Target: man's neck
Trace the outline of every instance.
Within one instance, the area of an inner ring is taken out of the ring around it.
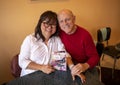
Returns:
[[[77,28],[76,24],[75,26],[74,24],[73,29],[72,31],[67,34],[70,35],[74,33],[75,33],[75,32]]]

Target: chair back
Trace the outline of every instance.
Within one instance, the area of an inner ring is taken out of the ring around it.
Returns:
[[[17,54],[14,56],[13,57],[11,61],[11,71],[12,75],[16,78],[16,77],[20,77],[21,69],[18,63],[18,60],[19,54]]]
[[[103,53],[104,45],[103,43],[98,43],[97,42],[96,47],[99,57],[101,57],[102,53]]]
[[[104,27],[106,28],[102,28],[98,30],[97,31],[97,40],[100,44],[101,43],[105,41],[107,42],[107,46],[108,45],[108,41],[110,38],[111,32],[111,28],[109,27]]]

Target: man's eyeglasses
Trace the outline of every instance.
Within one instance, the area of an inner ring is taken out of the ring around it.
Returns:
[[[46,29],[47,28],[50,26],[53,28],[56,28],[56,24],[50,24],[46,22],[42,22]]]

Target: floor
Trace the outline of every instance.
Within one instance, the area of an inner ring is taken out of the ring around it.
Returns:
[[[112,69],[104,67],[100,68],[103,70],[101,70],[102,76],[102,82],[106,85],[120,85],[120,70],[115,70],[113,79],[111,73],[112,73]]]
[[[107,85],[120,85],[120,59],[117,59],[116,65],[115,68],[114,74],[112,77],[112,70],[114,61],[112,57],[111,59],[111,57],[106,55],[106,57],[105,55],[103,60],[101,59],[100,63],[101,61],[101,68],[102,66],[101,71],[102,82],[106,83],[104,84]]]
[[[101,63],[101,65],[102,67],[113,68],[114,59],[109,56],[105,55],[102,61],[102,57],[100,61]],[[115,69],[120,70],[120,57],[118,60],[117,58]]]

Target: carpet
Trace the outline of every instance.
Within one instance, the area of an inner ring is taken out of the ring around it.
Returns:
[[[120,85],[120,70],[115,70],[114,72],[113,79],[112,76],[112,69],[111,68],[101,67],[101,78],[102,82],[106,85]]]

